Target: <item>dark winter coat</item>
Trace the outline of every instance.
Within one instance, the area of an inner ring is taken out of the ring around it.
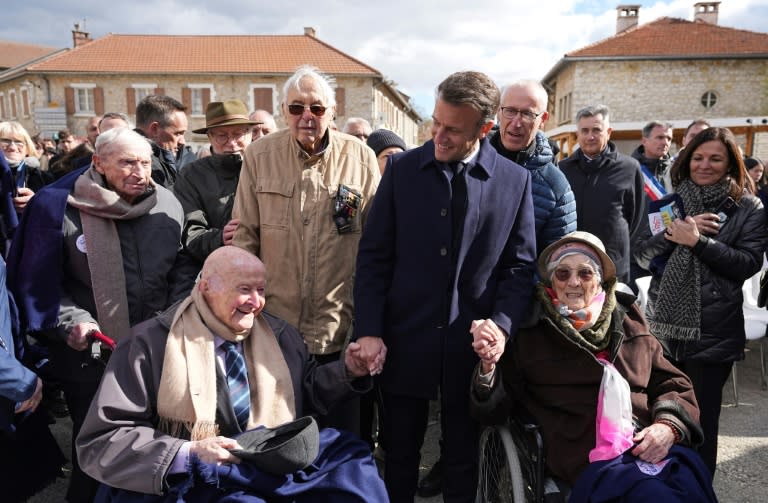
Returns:
[[[532,181],[532,193],[534,208],[536,232],[537,252],[541,252],[545,247],[577,229],[576,201],[567,179],[554,163],[554,155],[546,136],[539,130],[535,136],[533,144],[528,150],[521,152],[513,152],[506,149],[502,144],[498,132],[490,137],[490,142],[499,154],[521,165],[531,173]]]
[[[507,346],[499,363],[493,386],[488,394],[473,386],[470,411],[479,422],[501,424],[511,415],[527,409],[539,425],[544,440],[546,464],[551,473],[572,485],[589,463],[589,453],[596,443],[596,418],[603,367],[589,350],[576,344],[559,330],[544,314],[536,303],[537,321],[532,327],[521,329]],[[611,318],[609,332],[609,359],[630,385],[633,419],[638,428],[644,428],[660,417],[670,420],[686,432],[686,444],[697,445],[702,440],[697,403],[690,380],[663,356],[662,347],[652,335],[632,296],[616,292],[617,306]]]
[[[605,246],[607,253],[615,264],[619,281],[628,284],[630,267],[630,238],[647,218],[645,211],[644,181],[637,161],[620,153],[611,141],[601,155],[589,162],[580,149],[559,163],[560,168],[566,176],[576,200],[577,230],[589,232],[599,237]]]
[[[740,201],[737,210],[721,227],[717,235],[712,237],[701,237],[692,252],[706,267],[706,273],[702,272],[701,285],[701,336],[698,342],[687,346],[684,358],[712,362],[724,362],[742,360],[744,355],[745,334],[742,287],[745,280],[760,271],[768,239],[768,230],[766,226],[766,214],[758,198],[746,194]],[[666,240],[663,232],[651,237],[649,229],[644,238],[640,240],[634,253],[639,266],[651,270],[653,276],[649,289],[648,315],[652,317],[663,270],[651,263],[654,258],[670,254],[676,245]],[[689,302],[681,297],[678,302]]]
[[[202,264],[209,254],[223,245],[222,236],[222,229],[231,218],[235,192],[239,179],[242,162],[242,156],[234,154],[214,155],[199,160],[185,167],[178,175],[173,191],[182,206],[185,216],[185,221],[182,239],[186,250],[198,261]]]

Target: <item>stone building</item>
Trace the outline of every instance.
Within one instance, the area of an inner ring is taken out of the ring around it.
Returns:
[[[564,156],[572,152],[576,144],[575,113],[586,105],[607,104],[611,111],[612,138],[622,152],[629,154],[640,141],[642,128],[649,120],[663,120],[673,123],[675,142],[679,145],[685,129],[692,120],[703,117],[716,126],[728,127],[735,133],[746,153],[768,158],[768,34],[717,26],[719,2],[701,2],[694,4],[694,21],[664,17],[638,26],[639,5],[622,5],[617,8],[617,33],[613,36],[566,54],[541,80],[550,92],[549,114],[546,133],[560,144]]]
[[[165,94],[181,100],[188,107],[189,131],[204,126],[207,102],[236,98],[242,100],[251,109],[266,109],[274,114],[279,126],[285,125],[280,109],[283,82],[301,65],[310,64],[336,79],[337,123],[340,127],[351,116],[366,118],[375,128],[385,127],[399,133],[409,144],[417,141],[419,116],[413,108],[409,97],[398,90],[394,82],[375,69],[318,39],[314,29],[305,27],[303,35],[205,36],[126,35],[110,34],[98,39],[92,39],[76,25],[73,34],[73,49],[61,51],[43,59],[25,63],[0,73],[0,120],[19,120],[31,133],[40,132],[49,135],[65,126],[83,136],[88,118],[108,111],[125,112],[133,121],[136,104],[147,94]],[[188,133],[187,144],[203,144],[206,140],[205,136]]]

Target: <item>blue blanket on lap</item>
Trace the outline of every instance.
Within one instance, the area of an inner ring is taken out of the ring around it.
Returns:
[[[327,428],[320,431],[320,448],[318,457],[313,464],[303,470],[287,475],[274,475],[260,471],[245,461],[239,464],[219,465],[204,463],[192,456],[187,477],[175,483],[165,495],[150,495],[101,485],[95,503],[166,503],[185,502],[189,503],[228,502],[264,503],[268,502],[329,503],[388,502],[387,494],[367,444],[349,433]]]

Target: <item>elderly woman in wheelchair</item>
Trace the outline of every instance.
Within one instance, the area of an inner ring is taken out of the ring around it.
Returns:
[[[539,256],[538,267],[542,281],[536,286],[530,321],[508,342],[496,340],[483,333],[474,333],[473,347],[481,360],[472,380],[472,415],[483,424],[501,424],[524,410],[538,425],[543,441],[545,470],[564,490],[561,497],[570,493],[570,501],[611,501],[614,497],[623,501],[716,501],[707,472],[698,455],[691,448],[702,441],[697,404],[689,378],[664,358],[661,346],[651,333],[632,296],[618,291],[615,268],[601,241],[594,235],[577,231],[548,246]]]

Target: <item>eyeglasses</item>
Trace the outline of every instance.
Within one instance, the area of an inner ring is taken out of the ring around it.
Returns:
[[[215,132],[210,132],[209,135],[212,141],[218,144],[225,144],[231,141],[237,141],[242,139],[252,132],[250,128],[239,130],[231,134],[221,131]]]
[[[20,149],[25,147],[26,145],[25,141],[6,138],[0,138],[0,146],[2,146],[2,148],[8,148],[12,145],[14,145]]]
[[[554,273],[555,278],[559,281],[564,282],[568,281],[572,276],[574,272],[582,282],[588,282],[592,280],[595,274],[591,269],[583,268],[576,270],[565,268],[557,268]]]
[[[501,107],[500,109],[503,117],[509,120],[513,120],[519,116],[521,121],[521,122],[530,124],[534,122],[537,118],[543,114],[543,112],[535,113],[531,111],[521,110],[517,109],[513,107]]]
[[[325,113],[328,108],[321,105],[311,105],[307,106],[302,104],[291,104],[287,106],[290,115],[299,116],[303,114],[305,109],[309,109],[311,114],[317,117],[322,117]]]

